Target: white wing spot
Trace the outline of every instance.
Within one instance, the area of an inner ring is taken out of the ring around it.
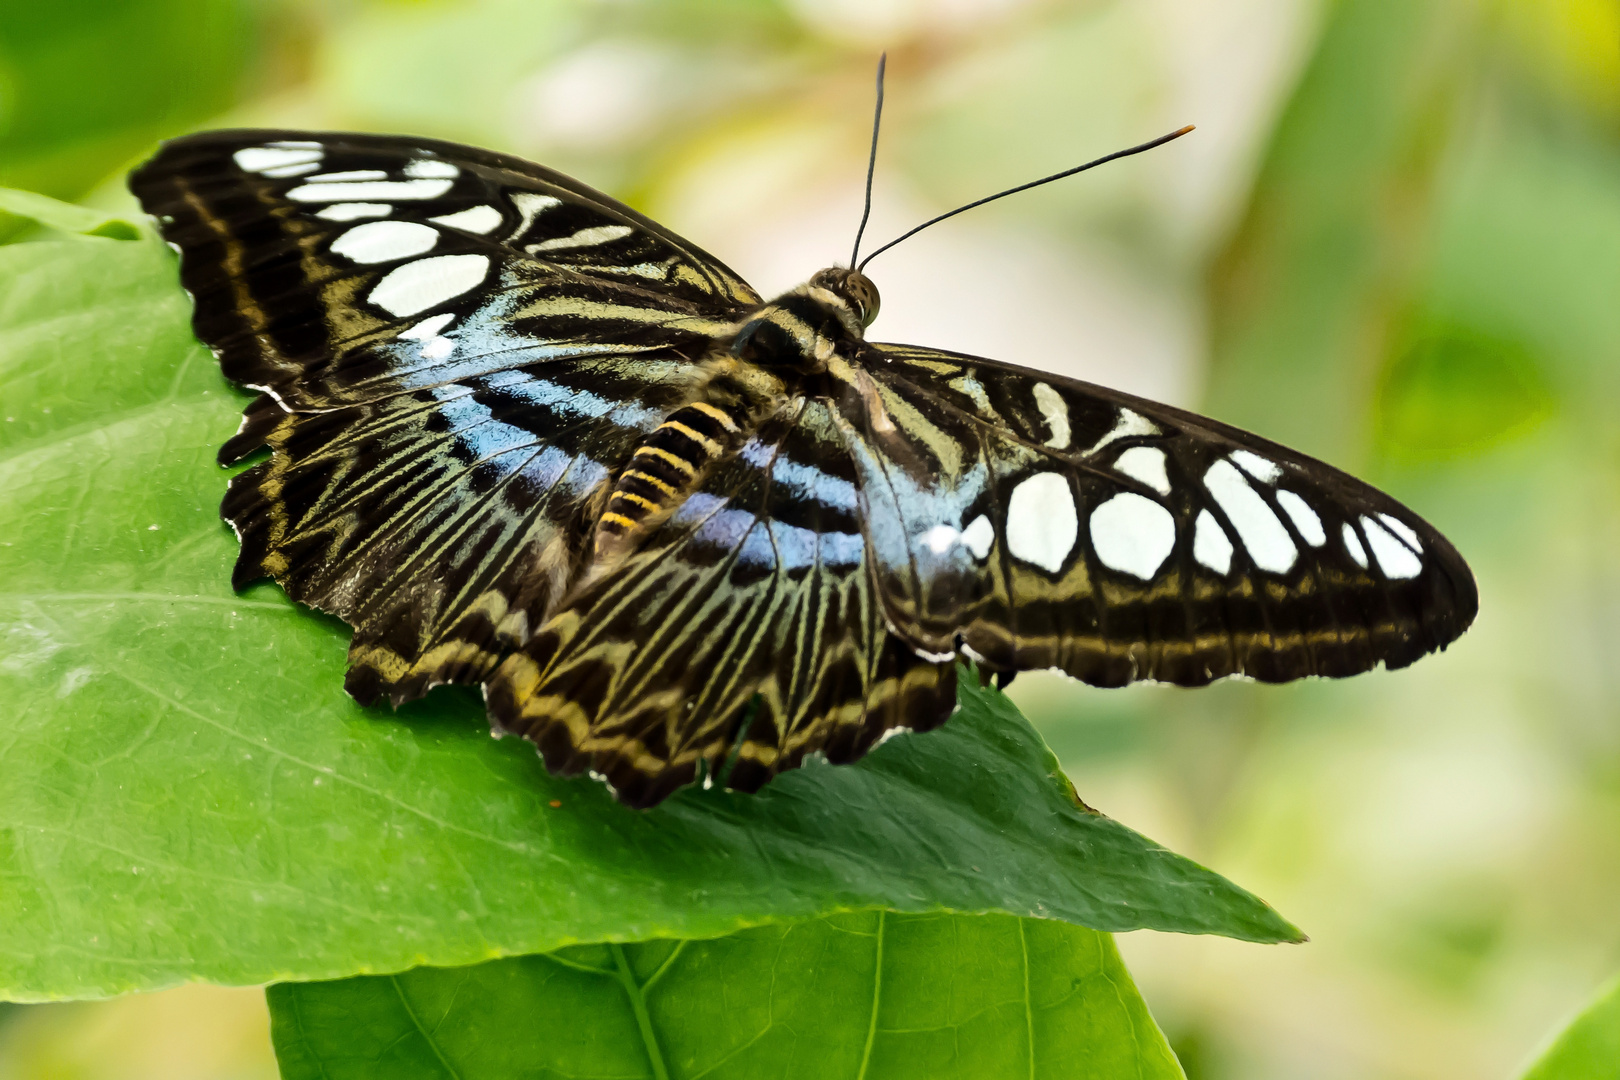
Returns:
[[[1117,495],[1102,504],[1090,516],[1090,530],[1093,549],[1100,560],[1112,569],[1131,574],[1144,580],[1150,580],[1174,548],[1176,533],[1174,518],[1167,509],[1155,501],[1127,491]]]
[[[454,340],[441,336],[428,341],[421,351],[420,356],[426,359],[435,360],[444,358],[454,351],[456,344]]]
[[[922,543],[936,556],[945,554],[958,540],[961,534],[954,528],[945,524],[939,524],[929,530],[920,537]]]
[[[1090,449],[1085,452],[1086,456],[1093,456],[1104,447],[1118,439],[1140,435],[1150,436],[1162,434],[1161,430],[1148,419],[1128,408],[1121,408],[1114,428],[1100,438]]]
[[[269,169],[318,163],[323,158],[323,151],[317,143],[297,146],[285,145],[246,148],[235,152],[232,158],[239,167],[248,172],[261,172]]]
[[[334,203],[317,212],[315,216],[323,219],[342,222],[365,218],[377,218],[389,216],[394,208],[387,203],[375,203],[357,202],[355,203]]]
[[[490,232],[502,222],[502,216],[495,207],[488,205],[478,205],[453,213],[427,219],[436,224],[482,235]]]
[[[1313,547],[1322,547],[1326,541],[1325,530],[1319,517],[1300,495],[1292,491],[1279,489],[1276,494],[1277,501],[1294,525],[1297,531],[1307,544]]]
[[[1051,434],[1045,442],[1046,446],[1058,449],[1069,449],[1072,436],[1067,404],[1059,394],[1049,385],[1038,381],[1033,388],[1033,396]]]
[[[1422,560],[1381,524],[1364,514],[1360,520],[1372,552],[1385,576],[1395,580],[1417,577],[1422,571]]]
[[[523,191],[511,193],[510,200],[520,213],[520,223],[506,239],[514,240],[526,232],[540,212],[561,204],[561,200],[552,196]]]
[[[585,228],[565,237],[557,237],[544,241],[528,245],[525,250],[531,254],[593,246],[628,236],[634,231],[631,227],[622,225],[610,225]]]
[[[1126,450],[1116,459],[1114,468],[1123,474],[1143,483],[1164,495],[1169,495],[1171,488],[1166,467],[1166,457],[1163,451],[1156,447],[1137,446]]]
[[[988,517],[982,514],[972,521],[961,533],[961,540],[977,559],[983,560],[988,554],[994,541],[994,528]]]
[[[404,171],[405,175],[412,178],[454,179],[460,175],[460,169],[451,163],[434,159],[419,159],[406,164]]]
[[[1231,452],[1230,457],[1240,467],[1251,476],[1267,484],[1275,484],[1281,475],[1281,469],[1277,464],[1248,450],[1240,449]]]
[[[1364,569],[1368,567],[1368,559],[1367,554],[1359,538],[1352,525],[1347,522],[1342,525],[1342,538],[1346,551],[1357,564]]]
[[[408,317],[444,301],[460,295],[479,285],[487,275],[490,265],[489,257],[478,254],[446,255],[416,260],[393,269],[375,286],[368,298],[370,302],[398,317]]]
[[[1415,554],[1423,552],[1423,546],[1416,532],[1410,526],[1391,515],[1381,512],[1378,517],[1382,524],[1407,544]]]
[[[398,338],[406,340],[426,340],[438,336],[456,317],[455,313],[442,313],[425,319],[399,334]]]
[[[438,231],[429,226],[413,222],[388,220],[368,222],[349,229],[331,243],[331,251],[359,264],[375,264],[419,255],[434,248],[439,236]]]
[[[1219,504],[1234,527],[1250,558],[1261,569],[1280,574],[1289,570],[1297,559],[1298,551],[1282,523],[1232,463],[1223,459],[1215,462],[1204,475],[1204,484]]]
[[[1031,475],[1015,487],[1008,501],[1006,525],[1007,548],[1014,557],[1055,574],[1061,570],[1078,537],[1078,518],[1068,480],[1058,472],[1045,472]]]
[[[315,162],[283,166],[261,170],[262,175],[273,178],[284,178],[306,174],[318,168],[319,164]]]
[[[1229,572],[1234,548],[1225,530],[1208,510],[1202,510],[1195,521],[1193,556],[1197,562],[1222,575]]]
[[[389,176],[384,170],[353,170],[347,171],[318,174],[309,178],[311,182],[343,182],[373,180],[386,180]]]
[[[378,200],[428,200],[440,197],[450,190],[453,181],[434,179],[401,181],[373,181],[326,183],[307,183],[287,191],[288,198],[300,202],[324,202]]]

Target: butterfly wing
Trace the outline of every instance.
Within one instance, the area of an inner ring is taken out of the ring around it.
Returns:
[[[886,628],[864,539],[854,464],[828,400],[799,397],[784,402],[682,505],[611,572],[585,586],[556,617],[498,670],[485,695],[497,726],[535,740],[552,770],[571,774],[589,768],[607,777],[621,801],[650,806],[695,777],[700,761],[734,789],[751,791],[817,750],[836,763],[855,760],[891,729],[930,729],[949,717],[955,702],[954,667],[925,660]]]
[[[1401,667],[1459,637],[1477,612],[1477,592],[1467,565],[1442,535],[1398,502],[1328,465],[1207,418],[1088,384],[996,362],[910,346],[870,345],[857,366],[866,379],[840,408],[856,459],[879,594],[890,626],[918,650],[935,655],[962,649],[998,671],[1055,668],[1097,685],[1118,686],[1140,678],[1196,686],[1233,674],[1272,682]]]
[[[527,637],[577,571],[588,506],[634,442],[685,401],[714,336],[759,298],[723,264],[623,205],[571,179],[519,159],[453,144],[401,137],[277,131],[215,131],[173,140],[131,176],[131,187],[181,256],[181,281],[196,300],[195,331],[219,355],[226,376],[263,391],[220,456],[228,464],[269,445],[273,455],[234,478],[222,510],[243,541],[235,582],[271,575],[297,600],[339,615],[355,627],[348,687],[364,702],[385,693],[401,702],[442,681],[478,681],[504,648]]]

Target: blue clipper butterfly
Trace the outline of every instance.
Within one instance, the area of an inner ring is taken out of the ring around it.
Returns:
[[[1147,679],[1191,686],[1238,674],[1269,682],[1402,667],[1458,638],[1478,610],[1467,564],[1437,531],[1392,498],[1325,464],[1199,415],[1067,378],[962,354],[865,340],[879,295],[852,260],[767,303],[724,264],[648,218],[567,176],[505,154],[414,137],[238,129],[176,138],[132,175],[130,186],[180,256],[180,278],[195,300],[195,329],[232,379],[260,392],[218,457],[226,465],[271,450],[232,481],[221,511],[242,542],[233,585],[271,576],[295,599],[353,625],[346,690],[362,703],[410,701],[441,683],[482,684],[494,729],[531,738],[555,773],[598,772],[625,804],[650,807],[703,773],[750,792],[814,752],[849,763],[892,731],[934,729],[952,714],[959,657],[997,673],[1053,668],[1100,687]]]

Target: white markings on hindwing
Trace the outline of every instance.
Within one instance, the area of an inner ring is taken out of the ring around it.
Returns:
[[[1296,530],[1304,541],[1312,547],[1322,547],[1326,541],[1326,533],[1319,516],[1315,513],[1302,497],[1292,491],[1279,489],[1276,494],[1277,501],[1294,525]]]
[[[406,176],[415,179],[423,178],[440,179],[454,179],[460,175],[460,169],[452,163],[436,159],[426,158],[412,161],[405,166],[404,172]]]
[[[1089,526],[1093,549],[1099,560],[1112,569],[1131,574],[1144,580],[1150,580],[1174,549],[1176,534],[1174,518],[1168,510],[1157,502],[1132,492],[1123,492],[1104,502],[1091,515]]]
[[[319,143],[281,143],[238,150],[233,155],[234,162],[244,171],[271,174],[273,169],[278,175],[295,175],[318,168],[324,152]],[[291,173],[285,170],[298,170]]]
[[[315,216],[323,219],[342,222],[365,218],[379,218],[389,216],[394,208],[390,205],[385,203],[352,202],[354,203],[334,203],[317,212]]]
[[[396,267],[377,283],[368,297],[369,301],[396,316],[407,317],[467,292],[482,283],[490,269],[490,258],[480,254],[438,256],[421,259]]]
[[[1281,475],[1281,468],[1272,461],[1245,449],[1236,449],[1229,454],[1230,458],[1249,475],[1266,484],[1275,484]]]
[[[502,222],[502,215],[495,207],[488,205],[478,205],[456,212],[429,218],[432,223],[482,235],[490,232]]]
[[[1378,520],[1363,514],[1359,520],[1373,555],[1384,575],[1392,579],[1404,579],[1416,577],[1422,572],[1422,560],[1404,540],[1408,535],[1415,544],[1418,539],[1409,527],[1388,515],[1380,514]],[[1398,526],[1400,537],[1394,528],[1385,526]]]
[[[1231,522],[1252,561],[1261,569],[1280,574],[1288,571],[1296,562],[1298,551],[1282,522],[1230,461],[1223,459],[1216,461],[1205,473],[1204,484]]]
[[[1072,437],[1067,404],[1059,394],[1048,384],[1038,381],[1032,388],[1033,397],[1050,433],[1044,445],[1057,449],[1068,449]]]
[[[1078,516],[1068,480],[1061,472],[1043,472],[1029,476],[1014,488],[1007,504],[1006,534],[1008,550],[1014,557],[1055,574],[1061,571],[1078,538]]]
[[[1195,522],[1193,549],[1194,560],[1221,575],[1229,573],[1234,547],[1225,530],[1208,510],[1201,510]]]
[[[1120,439],[1133,436],[1150,436],[1162,434],[1161,430],[1151,421],[1130,409],[1121,407],[1115,427],[1105,434],[1085,452],[1085,456],[1092,456],[1109,444]]]
[[[987,557],[995,538],[994,527],[986,515],[980,514],[961,532],[961,539],[976,558],[982,560]]]
[[[556,237],[543,241],[527,245],[525,249],[529,254],[575,249],[597,245],[628,236],[634,231],[631,227],[622,225],[606,225],[584,228],[566,237]]]
[[[1127,449],[1116,459],[1114,468],[1121,473],[1139,481],[1163,495],[1169,495],[1171,488],[1167,473],[1165,452],[1157,447],[1138,446]]]
[[[407,258],[425,253],[434,247],[440,235],[437,229],[415,222],[387,220],[370,222],[352,227],[331,243],[332,252],[359,264],[373,264]]]
[[[374,181],[306,183],[287,192],[287,197],[298,202],[325,202],[379,200],[427,200],[441,197],[450,190],[454,181],[447,179],[414,179],[403,181]]]
[[[1342,527],[1342,540],[1348,554],[1361,568],[1366,569],[1369,564],[1367,554],[1354,528],[1350,523],[1346,522]]]
[[[511,241],[521,237],[531,226],[538,214],[548,209],[561,205],[561,200],[553,196],[524,191],[515,191],[510,196],[510,201],[520,214],[520,222],[506,239]]]
[[[442,336],[442,332],[456,317],[454,313],[442,313],[425,319],[399,334],[398,338],[402,340],[418,340],[423,342],[420,354],[425,359],[441,359],[455,350],[456,342],[449,338]]]

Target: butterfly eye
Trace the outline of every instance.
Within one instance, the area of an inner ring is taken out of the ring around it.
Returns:
[[[881,303],[878,291],[870,279],[858,271],[852,271],[847,279],[846,286],[852,300],[860,311],[862,326],[870,326],[878,315]]]

